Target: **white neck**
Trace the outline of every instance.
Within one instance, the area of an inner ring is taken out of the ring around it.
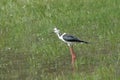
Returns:
[[[61,34],[60,33],[56,33],[59,38],[61,37]]]

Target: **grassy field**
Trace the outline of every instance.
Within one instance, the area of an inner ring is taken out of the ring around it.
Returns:
[[[0,80],[120,80],[120,0],[0,0]],[[73,73],[71,69],[71,58],[68,46],[61,41],[57,38],[56,34],[53,33],[53,29],[56,25],[62,32],[71,33],[83,40],[90,42],[88,45],[84,44],[76,44],[74,47],[75,51],[77,54],[77,60],[75,64],[77,70]]]

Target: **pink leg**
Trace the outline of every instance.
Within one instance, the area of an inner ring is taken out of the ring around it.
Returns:
[[[70,51],[72,59],[71,63],[72,65],[73,71],[74,69],[74,64],[76,59],[76,55],[73,49],[73,46],[70,46]]]

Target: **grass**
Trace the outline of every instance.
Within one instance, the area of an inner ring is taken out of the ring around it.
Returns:
[[[8,0],[10,1],[5,0],[1,0],[0,3],[0,80],[119,80],[120,70],[119,65],[120,67],[120,39],[119,41],[120,33],[120,14],[120,0],[99,0],[101,1],[95,0],[59,0],[61,1],[55,0]],[[74,73],[72,73],[70,60],[71,60],[70,54],[67,45],[60,41],[57,37],[53,32],[53,28],[56,26],[62,31],[60,32],[65,32],[73,34],[79,37],[83,40],[89,41],[91,43],[88,45],[82,44],[77,44],[73,47],[75,47],[75,52],[77,53],[76,70]]]

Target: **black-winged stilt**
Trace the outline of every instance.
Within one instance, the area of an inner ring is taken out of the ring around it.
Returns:
[[[55,28],[54,27],[54,32],[57,34],[58,38],[65,42],[66,43],[67,43],[70,49],[70,51],[72,59],[71,64],[72,62],[73,69],[74,67],[74,63],[76,59],[76,55],[73,49],[73,43],[77,42],[78,43],[86,43],[87,44],[89,42],[83,41],[81,40],[75,37],[76,36],[69,35],[65,33],[61,34],[59,29]]]

